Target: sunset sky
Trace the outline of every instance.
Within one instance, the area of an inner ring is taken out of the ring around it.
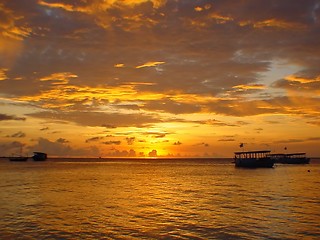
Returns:
[[[0,156],[7,156],[20,151],[22,145],[23,153],[31,155],[33,151],[46,151],[49,156],[94,157],[232,157],[234,151],[239,151],[239,144],[244,143],[244,150],[261,150],[268,149],[274,152],[307,152],[308,156],[320,157],[320,0],[162,0],[0,0]]]

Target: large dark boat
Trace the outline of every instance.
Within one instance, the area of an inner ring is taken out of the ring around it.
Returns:
[[[263,150],[259,151],[255,151],[239,152],[235,152],[235,156],[234,158],[236,167],[253,168],[272,168],[274,164],[275,160],[269,156],[270,151],[268,150]]]
[[[34,161],[45,161],[47,158],[47,154],[42,152],[34,152],[34,155],[32,157]]]
[[[310,160],[311,159],[306,157],[306,153],[288,153],[286,154],[270,154],[269,156],[273,159],[274,159],[276,163],[289,164],[309,164]]]

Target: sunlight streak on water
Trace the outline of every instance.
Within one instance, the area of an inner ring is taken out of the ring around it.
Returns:
[[[273,169],[257,169],[251,170],[235,168],[230,162],[178,160],[173,161],[163,160],[146,160],[136,161],[124,160],[104,162],[94,162],[88,160],[83,162],[75,161],[57,161],[17,163],[2,161],[0,165],[1,206],[0,237],[14,239],[25,239],[29,238],[40,239],[73,239],[77,238],[94,239],[213,239],[287,239],[320,238],[320,227],[318,222],[320,218],[320,164],[314,164],[297,166],[279,165]]]

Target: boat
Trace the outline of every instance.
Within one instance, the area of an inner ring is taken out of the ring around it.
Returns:
[[[29,160],[28,159],[28,157],[20,156],[13,156],[8,158],[10,159],[8,160],[12,161],[16,161],[21,162]]]
[[[45,161],[47,158],[47,154],[42,152],[34,152],[34,155],[32,157],[34,161]]]
[[[14,156],[8,157],[10,161],[14,161],[21,162],[27,161],[29,157],[27,156],[22,156],[22,144],[20,147],[20,154],[16,154],[16,156],[12,155]]]
[[[261,151],[257,151],[235,152],[234,162],[236,167],[253,168],[272,168],[275,162],[275,160],[269,156],[269,155],[271,151],[267,150],[259,150]]]
[[[273,159],[274,159],[276,163],[289,164],[309,164],[310,160],[311,159],[306,157],[306,153],[289,153],[285,154],[281,153],[277,153],[275,154],[270,154],[269,156]]]

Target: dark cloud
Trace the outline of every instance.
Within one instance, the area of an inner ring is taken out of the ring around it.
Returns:
[[[280,140],[274,142],[276,143],[298,143],[306,141],[303,139],[288,139],[286,140]]]
[[[275,97],[270,99],[260,100],[243,101],[227,100],[220,100],[209,104],[208,107],[212,112],[219,114],[231,116],[249,116],[263,114],[277,114],[275,113],[305,115],[314,112],[312,113],[320,112],[319,99],[315,97],[310,97],[300,96],[299,101],[294,97]],[[242,122],[245,124],[247,122]]]
[[[232,138],[222,138],[224,139],[220,139],[217,141],[224,142],[232,142],[236,140]]]
[[[69,141],[63,138],[60,138],[55,141],[58,143],[62,143],[62,144],[66,143],[70,142]]]
[[[224,93],[237,85],[256,83],[259,79],[259,74],[267,71],[270,67],[271,61],[276,58],[303,61],[307,69],[320,60],[316,51],[309,51],[310,44],[301,44],[316,38],[320,33],[312,32],[312,38],[305,37],[316,27],[318,13],[315,1],[297,2],[293,4],[289,1],[266,3],[262,1],[247,1],[239,3],[228,1],[199,1],[186,3],[185,1],[167,1],[153,9],[151,2],[145,2],[127,7],[129,3],[119,2],[111,4],[101,2],[87,3],[77,1],[64,3],[59,7],[32,1],[28,5],[15,1],[6,4],[7,8],[21,13],[32,28],[34,36],[40,35],[43,39],[52,40],[49,45],[36,37],[26,43],[26,50],[10,73],[24,77],[24,81],[29,83],[23,91],[33,88],[40,78],[56,72],[71,72],[77,74],[78,79],[70,79],[70,83],[94,87],[99,85],[112,86],[120,86],[132,81],[144,83],[148,81],[151,85],[135,85],[136,90],[140,91],[164,93],[175,92],[190,94],[216,95]],[[148,101],[142,107],[147,110],[168,112],[176,114],[200,112],[201,106],[165,99],[159,101]],[[17,81],[1,81],[6,93],[22,94]],[[166,64],[153,68],[134,69],[138,65],[151,59],[162,60]],[[52,83],[42,81],[34,92],[52,89]],[[141,106],[133,104],[120,104],[119,108],[138,110]],[[86,106],[83,99],[73,106],[79,108],[93,109],[94,105]],[[302,30],[291,30],[296,24],[307,27]],[[117,69],[113,67],[117,63],[124,63],[124,67]],[[196,7],[204,8],[201,12],[194,11]],[[139,19],[133,17],[140,14],[145,17]],[[265,28],[262,22],[272,20],[276,22],[265,22]],[[148,21],[155,23],[146,27]],[[50,29],[40,33],[39,29]],[[41,73],[34,74],[38,71],[41,65]],[[199,23],[203,27],[199,28],[195,23]],[[312,48],[318,49],[314,42]],[[129,29],[124,26],[136,26]],[[97,70],[88,72],[88,68]],[[111,33],[113,38],[107,38]],[[279,31],[279,27],[286,29]],[[141,46],[145,49],[142,53]],[[141,33],[144,37],[140,38]]]
[[[20,142],[16,141],[12,141],[14,142],[6,143],[1,143],[0,146],[0,152],[1,152],[0,156],[12,156],[10,155],[14,154],[20,153],[21,148],[25,145],[24,144]]]
[[[116,128],[116,126],[108,124],[102,124],[101,126],[103,127],[113,129],[111,128]]]
[[[311,138],[306,139],[308,140],[311,141],[320,141],[320,137],[315,137]]]
[[[62,141],[58,139],[58,140],[54,142],[44,138],[39,138],[36,144],[32,146],[28,147],[34,151],[38,151],[45,152],[47,153],[49,157],[58,156],[100,156],[100,152],[96,147],[84,148],[74,148],[70,145],[67,145],[65,140]]]
[[[14,120],[19,121],[24,121],[27,119],[24,117],[17,117],[13,115],[1,114],[0,112],[0,121]]]
[[[126,140],[128,145],[132,145],[135,141],[135,137],[127,137]]]
[[[131,127],[133,126],[138,127],[146,127],[153,123],[161,122],[161,120],[155,116],[140,114],[127,114],[113,113],[107,114],[109,113],[95,112],[40,112],[36,113],[32,113],[27,115],[29,116],[46,119],[63,120],[77,123],[77,124],[85,126],[102,126]]]
[[[132,149],[130,149],[129,152],[128,157],[136,157],[136,152]]]
[[[209,147],[209,144],[204,142],[200,143],[195,144],[195,146],[200,146]]]
[[[215,119],[207,119],[209,120],[199,121],[195,121],[195,123],[204,124],[215,126],[221,126],[221,127],[225,126],[232,127],[236,127],[246,125],[249,123],[242,121],[238,121],[234,123],[229,123],[225,122]]]
[[[86,139],[85,143],[86,141],[86,143],[99,141],[100,140],[104,138],[102,137],[91,137],[93,138]]]
[[[179,141],[175,142],[174,141],[173,145],[179,145],[183,144]]]
[[[6,137],[17,138],[22,138],[26,137],[26,134],[20,131],[18,132],[13,134]]]
[[[141,108],[154,111],[160,111],[167,112],[175,114],[179,114],[192,113],[199,112],[201,111],[201,107],[193,104],[183,103],[176,102],[169,99],[160,99],[162,100],[150,101],[146,102],[146,104]]]
[[[157,157],[158,155],[157,154],[157,150],[153,150],[147,154],[149,155],[147,156],[152,157]]]
[[[149,131],[151,132],[147,132],[141,133],[144,135],[151,136],[155,138],[163,138],[168,134],[170,133],[166,132],[153,132]]]
[[[308,121],[307,123],[318,126],[320,126],[320,120],[311,120],[313,121]]]
[[[149,7],[140,7],[146,3],[125,8],[125,4],[119,9],[117,4],[108,6],[107,3],[97,2],[98,15],[92,15],[94,3],[73,2],[70,10],[67,6],[58,8],[32,2],[27,6],[14,1],[7,6],[24,15],[32,29],[35,36],[40,35],[45,39],[57,39],[49,44],[44,44],[35,37],[33,41],[29,41],[26,47],[31,50],[24,53],[24,57],[18,62],[16,71],[23,72],[23,76],[30,76],[29,81],[34,81],[35,76],[31,74],[41,66],[43,74],[48,75],[52,73],[50,66],[55,66],[54,72],[77,72],[78,78],[77,83],[95,86],[106,81],[110,84],[120,84],[131,80],[133,75],[136,81],[156,83],[152,85],[138,85],[136,89],[155,92],[178,91],[187,93],[208,94],[218,94],[235,85],[258,81],[257,73],[267,71],[272,58],[271,51],[276,57],[287,58],[286,54],[296,47],[299,41],[306,41],[305,37],[297,32],[285,31],[271,34],[278,25],[269,23],[269,31],[253,27],[255,23],[274,19],[288,23],[288,29],[293,24],[299,24],[313,28],[316,17],[312,18],[311,12],[315,5],[314,1],[293,4],[286,1],[280,3],[266,4],[262,1],[242,1],[241,4],[227,1],[207,2],[203,1],[191,2],[187,4],[183,1],[168,1],[159,8],[149,12]],[[125,66],[135,66],[146,61],[146,59],[160,59],[167,63],[157,69],[140,69],[128,68],[114,69],[113,64],[126,61]],[[205,11],[197,12],[193,9],[198,6],[204,7],[207,3],[212,6]],[[203,26],[200,30],[190,23],[197,22]],[[97,69],[96,73],[86,71],[87,67]],[[103,40],[112,33],[112,37],[107,43]],[[250,23],[245,27],[239,23],[246,21]],[[142,55],[139,46],[144,46],[145,50]],[[134,18],[139,14],[145,17],[140,19]],[[25,58],[31,58],[34,60],[26,63]],[[154,23],[145,28],[149,20]],[[51,29],[40,33],[39,29]],[[139,34],[144,34],[144,38],[139,38]],[[43,88],[50,86],[43,83]],[[231,19],[223,22],[223,18]],[[281,42],[277,39],[287,39]],[[130,30],[124,26],[131,26]],[[127,104],[120,107],[129,107]],[[215,38],[211,37],[214,32]]]
[[[120,150],[115,149],[114,151],[110,152],[107,153],[107,156],[110,157],[136,157],[136,153],[135,150],[131,149],[129,151],[125,150],[120,151]]]
[[[103,143],[103,144],[108,145],[120,145],[121,143],[121,141],[106,141],[104,142]]]
[[[140,107],[138,105],[130,104],[121,104],[123,105],[119,104],[116,106],[119,108],[121,108],[129,110],[140,110]]]
[[[301,71],[294,74],[295,75],[288,76],[284,79],[282,79],[275,81],[272,85],[272,87],[277,88],[282,88],[287,90],[296,91],[303,91],[312,93],[313,92],[320,92],[320,71],[316,69],[308,69],[310,70]]]

